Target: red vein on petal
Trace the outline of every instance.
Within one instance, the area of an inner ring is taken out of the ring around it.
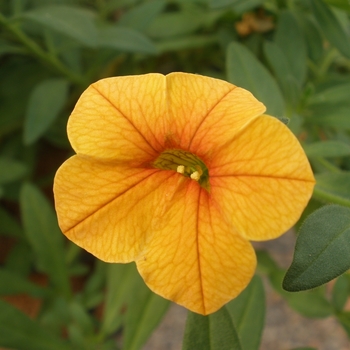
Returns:
[[[145,142],[154,152],[158,153],[159,151],[156,150],[147,139],[140,131],[130,119],[123,113],[121,111],[118,107],[114,104],[104,95],[93,85],[92,84],[92,88],[93,88],[107,101],[120,113],[120,115],[124,117],[135,130],[141,136]]]
[[[236,87],[235,85],[234,87],[222,96],[209,110],[203,117],[197,127],[193,134],[189,143],[187,147],[187,150],[189,150],[195,137],[199,130],[202,125],[207,118],[210,114],[227,95],[233,91]]]
[[[119,193],[118,195],[102,205],[98,207],[98,209],[85,217],[85,218],[78,222],[73,226],[64,232],[67,233],[81,224],[87,219],[93,216],[98,211],[114,202],[117,199],[124,195],[129,191],[135,187],[141,184],[141,183],[149,178],[155,174],[160,172],[163,170],[154,169],[154,172],[143,178],[139,181],[123,191],[123,192]],[[158,187],[163,183],[176,174],[175,172],[169,172],[170,176],[165,179],[162,183],[158,184],[157,188]],[[149,195],[153,190],[152,191],[148,193],[144,193],[144,195],[138,199],[143,199]]]

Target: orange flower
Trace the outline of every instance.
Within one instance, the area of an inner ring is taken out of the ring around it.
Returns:
[[[247,285],[255,272],[256,258],[249,240],[265,240],[278,237],[296,222],[312,194],[314,178],[306,157],[297,140],[285,125],[275,118],[263,114],[266,108],[247,91],[223,81],[202,76],[182,73],[173,73],[168,75],[152,74],[103,79],[93,84],[83,93],[69,119],[68,128],[69,139],[76,154],[62,165],[56,175],[54,188],[57,214],[61,230],[71,240],[104,261],[125,263],[135,261],[139,271],[149,288],[158,294],[201,314],[211,314],[240,293]]]

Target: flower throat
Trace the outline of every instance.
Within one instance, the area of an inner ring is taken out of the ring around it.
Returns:
[[[209,174],[208,169],[204,163],[195,155],[189,152],[177,149],[170,149],[161,153],[158,158],[154,161],[153,166],[156,168],[164,170],[172,170],[192,179],[193,180],[198,182],[200,186],[207,190],[209,192],[210,187],[209,180]]]

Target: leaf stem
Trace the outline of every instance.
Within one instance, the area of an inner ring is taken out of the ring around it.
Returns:
[[[30,52],[40,60],[47,64],[52,68],[64,76],[70,81],[75,84],[80,85],[85,87],[87,84],[85,80],[82,76],[78,75],[71,71],[59,60],[54,56],[44,50],[34,41],[23,32],[18,26],[11,23],[0,13],[0,24],[16,37],[17,40]]]
[[[350,200],[334,195],[319,188],[318,189],[317,184],[315,188],[314,187],[313,198],[324,202],[325,202],[342,205],[343,206],[350,207]]]

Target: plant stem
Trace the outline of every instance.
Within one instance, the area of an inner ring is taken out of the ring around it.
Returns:
[[[40,60],[47,64],[52,68],[67,78],[71,82],[85,87],[87,84],[84,78],[78,75],[71,71],[59,60],[54,56],[44,50],[34,41],[29,37],[17,26],[11,23],[0,13],[0,25],[2,25],[10,32],[15,36],[17,40],[25,46],[27,50],[36,56]]]

